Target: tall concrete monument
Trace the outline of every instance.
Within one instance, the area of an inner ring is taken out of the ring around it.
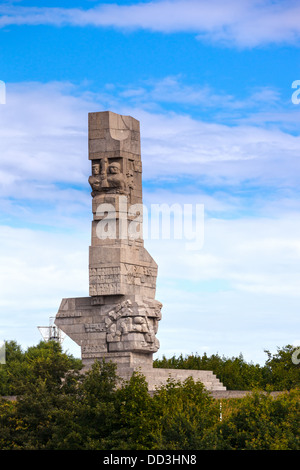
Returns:
[[[103,112],[89,113],[88,147],[91,164],[91,175],[88,180],[91,188],[93,218],[91,229],[91,245],[89,249],[89,297],[63,299],[56,316],[55,324],[81,347],[81,355],[84,366],[88,368],[96,360],[111,360],[117,364],[117,373],[127,380],[135,369],[140,369],[146,377],[150,389],[166,381],[169,375],[180,379],[192,375],[216,388],[222,386],[210,371],[184,371],[161,369],[153,369],[153,355],[159,348],[159,342],[156,336],[161,315],[162,304],[155,299],[157,271],[157,265],[144,246],[142,227],[143,220],[142,191],[142,170],[139,121],[129,116],[122,116],[109,111]]]
[[[56,325],[81,346],[83,364],[88,366],[96,359],[110,359],[118,364],[120,369],[126,368],[152,366],[152,355],[160,348],[156,335],[161,314],[161,303],[155,300],[157,265],[144,247],[142,232],[142,171],[139,122],[131,117],[108,112],[89,113],[89,158],[91,162],[91,174],[89,181],[91,188],[93,220],[91,230],[91,245],[89,251],[89,297],[66,299],[62,300],[56,319]]]

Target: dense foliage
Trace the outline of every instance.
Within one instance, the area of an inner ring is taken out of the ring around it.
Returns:
[[[300,366],[293,363],[292,358],[292,354],[298,348],[289,345],[277,349],[277,353],[272,355],[270,351],[266,350],[267,358],[264,366],[260,366],[259,364],[247,363],[242,356],[230,358],[222,357],[217,354],[208,357],[204,352],[204,356],[194,355],[182,356],[158,359],[154,360],[154,367],[162,368],[208,370],[212,370],[228,390],[252,390],[254,389],[280,391],[288,390],[300,386]]]
[[[15,393],[19,396],[15,401],[0,400],[0,449],[42,449],[57,450],[61,449],[134,450],[139,449],[156,450],[239,449],[275,449],[300,450],[299,429],[299,405],[300,391],[296,388],[272,398],[271,393],[253,392],[243,399],[222,399],[222,420],[220,420],[220,401],[211,397],[201,383],[188,379],[181,384],[170,380],[165,386],[160,387],[152,397],[148,392],[145,378],[136,372],[128,382],[120,383],[116,375],[115,364],[96,362],[90,371],[84,374],[80,372],[81,362],[62,352],[61,347],[55,342],[41,343],[23,353],[18,345],[12,342],[7,344],[7,364],[0,366],[1,394]]]
[[[24,353],[16,341],[5,342],[6,365],[0,365],[0,396],[19,395],[23,393],[36,379],[49,381],[49,386],[57,387],[60,386],[62,376],[69,370],[80,370],[82,366],[81,361],[72,357],[73,356],[62,353],[61,346],[55,341],[45,342],[41,341],[37,346],[29,347]]]

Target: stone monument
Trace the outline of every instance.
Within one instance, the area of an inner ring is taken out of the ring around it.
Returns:
[[[162,304],[155,299],[157,270],[157,265],[144,246],[142,227],[143,220],[142,191],[142,170],[139,121],[129,116],[123,116],[108,111],[89,113],[88,145],[91,164],[91,175],[88,180],[91,188],[93,218],[91,229],[91,245],[89,249],[89,297],[63,299],[55,319],[55,324],[81,347],[81,355],[84,366],[88,369],[95,360],[110,360],[117,364],[117,373],[124,379],[129,379],[135,369],[139,369],[145,375],[149,385],[149,390],[153,390],[155,386],[165,382],[169,376],[179,379],[183,379],[190,375],[202,381],[209,388],[217,389],[224,388],[210,371],[184,371],[153,368],[153,355],[159,348],[159,342],[156,336],[161,315]]]

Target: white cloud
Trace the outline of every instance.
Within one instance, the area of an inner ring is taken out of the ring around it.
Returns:
[[[2,184],[11,186],[12,180],[22,187],[22,181],[30,179],[38,179],[39,183],[53,181],[54,174],[56,181],[79,181],[83,174],[82,153],[85,149],[86,124],[82,110],[82,100],[71,96],[70,85],[55,83],[46,84],[36,83],[8,84],[8,97],[7,104],[1,109],[0,120],[1,136]]]
[[[72,233],[55,232],[51,233],[35,229],[14,228],[6,226],[0,226],[0,275],[1,295],[0,300],[1,322],[0,339],[15,340],[23,347],[31,346],[42,339],[36,327],[49,324],[49,318],[56,315],[62,298],[88,295],[88,249],[89,237],[75,229]],[[70,340],[66,340],[63,346],[80,358],[78,347]]]
[[[212,184],[224,186],[240,185],[244,182],[260,185],[273,186],[289,186],[294,187],[298,186],[300,137],[292,135],[275,127],[270,128],[262,126],[242,124],[233,126],[215,123],[210,123],[173,113],[167,114],[152,114],[137,110],[135,114],[140,120],[142,124],[144,167],[144,177],[162,179],[188,177],[201,178],[202,184]]]
[[[84,276],[87,272],[87,253],[88,247],[83,244],[90,240],[78,231],[72,234],[62,233],[51,233],[39,230],[1,226],[0,239],[1,291],[0,309],[11,307],[15,310],[20,309],[40,308],[41,310],[55,307],[55,301],[60,298],[64,290],[66,294],[83,294],[88,284],[88,279]],[[22,306],[19,305],[22,298]]]
[[[183,177],[188,177],[193,185],[197,183],[199,193],[203,185],[226,187],[238,186],[245,183],[269,187],[297,189],[299,185],[300,137],[280,129],[282,123],[270,127],[254,113],[252,119],[231,125],[210,122],[173,112],[143,110],[142,103],[135,107],[113,91],[111,95],[107,92],[99,95],[81,92],[71,84],[49,83],[7,84],[8,94],[7,104],[1,108],[0,121],[1,136],[0,143],[1,166],[0,177],[1,197],[18,199],[22,204],[26,201],[69,205],[69,209],[88,204],[89,190],[87,180],[90,170],[87,154],[87,112],[108,109],[123,114],[129,114],[140,120],[141,128],[144,180],[178,182],[176,192],[181,193]],[[287,123],[291,117],[288,113],[282,117]],[[289,194],[286,207],[292,202]],[[75,184],[82,195],[76,194]],[[71,95],[76,90],[76,96]]]
[[[164,278],[177,281],[184,280],[199,284],[201,289],[201,282],[223,280],[227,282],[230,289],[277,296],[285,294],[295,297],[300,297],[298,274],[298,269],[300,258],[300,226],[298,218],[281,214],[276,218],[252,218],[246,217],[230,220],[206,218],[204,226],[205,235],[203,248],[193,252],[188,252],[185,248],[186,240],[167,242],[161,241],[157,242],[149,240],[147,244],[163,261],[160,271]],[[176,251],[176,259],[172,258]]]
[[[159,265],[157,284],[157,299],[163,302],[163,317],[159,330],[161,345],[160,354],[203,352],[204,344],[207,352],[234,355],[244,352],[248,360],[263,360],[263,349],[286,345],[293,341],[299,320],[299,294],[298,278],[300,255],[300,228],[299,219],[282,216],[279,220],[265,219],[255,219],[227,220],[207,219],[205,226],[205,241],[203,249],[198,252],[185,251],[185,241],[147,240],[146,247]],[[36,327],[48,323],[48,317],[56,314],[62,298],[88,296],[88,249],[90,224],[87,223],[85,234],[75,230],[71,232],[47,233],[40,230],[0,227],[1,301],[1,333],[4,338],[30,344],[40,340]]]
[[[203,353],[202,345],[206,345],[205,349],[209,354],[218,352],[227,355],[237,355],[242,351],[247,361],[265,361],[264,349],[273,349],[294,342],[294,332],[299,330],[299,296],[300,228],[299,217],[287,217],[283,214],[277,219],[258,219],[242,218],[238,220],[207,219],[205,225],[205,240],[203,249],[198,252],[189,252],[185,250],[184,241],[147,241],[147,248],[158,263],[157,298],[164,303],[163,318],[159,330],[159,337],[163,349],[157,354]]]
[[[112,4],[108,5],[98,5],[87,10],[75,8],[27,7],[3,5],[0,10],[2,14],[0,21],[0,28],[13,24],[18,25],[26,24],[31,25],[48,24],[58,26],[66,25],[80,26],[113,27],[123,29],[143,29],[158,32],[170,33],[177,32],[188,32],[197,34],[198,38],[243,47],[252,47],[263,44],[276,43],[289,43],[296,44],[299,39],[300,31],[299,21],[300,7],[296,0],[277,1],[267,0],[230,0],[225,2],[221,0],[212,0],[208,2],[204,0],[163,0],[129,5]]]

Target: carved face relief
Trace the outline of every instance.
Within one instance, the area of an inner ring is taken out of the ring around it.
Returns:
[[[112,174],[119,174],[121,170],[120,168],[120,164],[116,162],[115,163],[111,163],[109,166],[109,173]]]
[[[92,166],[92,173],[94,176],[98,176],[100,173],[100,164],[98,163],[93,163]]]

